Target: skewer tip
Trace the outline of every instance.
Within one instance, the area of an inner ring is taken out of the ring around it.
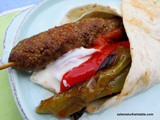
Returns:
[[[6,64],[5,64],[1,66],[0,65],[0,70],[2,70],[6,68],[15,66],[17,64],[14,62],[10,62]]]

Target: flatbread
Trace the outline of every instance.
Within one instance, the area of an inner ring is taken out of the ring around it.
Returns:
[[[130,71],[125,81],[125,83],[121,93],[113,97],[106,100],[104,99],[97,101],[93,102],[87,107],[87,111],[92,113],[100,111],[118,104],[142,90],[150,87],[160,82],[160,28],[160,3],[155,0],[124,0],[122,5],[122,9],[124,26],[130,42],[130,46],[132,61],[132,63]]]
[[[61,24],[64,24],[74,22],[81,19],[86,18],[97,17],[104,18],[108,18],[112,17],[116,15],[117,16],[122,16],[121,9],[120,11],[121,5],[117,6],[116,7],[116,8],[120,8],[119,9],[115,9],[115,8],[114,6],[113,8],[109,6],[105,6],[96,4],[88,4],[90,5],[81,6],[71,9],[65,16],[63,20],[62,19]]]
[[[125,81],[125,83],[121,93],[108,99],[106,98],[94,101],[95,102],[90,103],[86,110],[88,111],[86,112],[93,113],[98,112],[104,109],[109,108],[120,103],[133,95],[144,89],[146,89],[160,82],[160,26],[160,2],[156,2],[156,0],[123,0],[122,7],[116,7],[120,9],[112,9],[112,8],[108,6],[96,5],[88,5],[75,8],[68,12],[64,19],[63,18],[62,24],[63,24],[76,21],[82,18],[82,20],[84,15],[88,14],[87,17],[109,17],[111,14],[114,15],[123,17],[123,21],[125,29],[129,39],[130,45],[130,49],[131,53],[132,61],[131,67],[128,75]],[[93,11],[100,13],[95,15],[89,13],[93,13]],[[103,12],[103,15],[100,14]]]

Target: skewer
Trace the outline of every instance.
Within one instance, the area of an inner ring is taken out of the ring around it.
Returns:
[[[2,70],[6,68],[15,66],[17,64],[14,62],[10,62],[6,64],[5,64],[1,66],[0,65],[0,70]]]

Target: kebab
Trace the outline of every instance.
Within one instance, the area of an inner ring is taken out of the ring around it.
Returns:
[[[101,34],[103,35],[107,33],[117,29],[121,29],[124,32],[123,26],[121,18],[116,17],[114,18],[109,19],[95,18],[90,18],[75,22],[76,23],[71,23],[57,27],[55,27],[39,34],[23,40],[16,45],[12,50],[9,57],[9,63],[1,67],[0,68],[1,69],[13,66],[19,69],[30,71],[31,70],[36,70],[44,68],[49,63],[54,61],[64,54],[70,50],[83,46],[84,47],[89,47],[93,46],[93,40],[99,35],[97,34]]]
[[[9,63],[1,67],[2,68],[12,66],[16,67],[15,68],[27,71],[34,71],[43,69],[49,64],[57,60],[62,56],[71,50],[76,48],[83,47],[89,49],[93,47],[99,51],[95,52],[90,59],[83,63],[78,67],[73,69],[66,74],[65,80],[69,86],[65,86],[64,81],[60,81],[61,91],[55,96],[49,100],[51,102],[43,101],[37,109],[37,113],[46,113],[50,112],[59,117],[68,117],[86,107],[88,103],[105,96],[120,92],[122,88],[130,67],[129,68],[131,62],[129,50],[129,42],[120,42],[127,39],[124,28],[123,29],[122,19],[118,17],[113,17],[108,19],[98,18],[87,18],[73,23],[69,23],[58,27],[55,27],[39,34],[21,41],[13,48],[10,54],[9,59]],[[94,92],[90,92],[88,88],[89,83],[93,83],[93,78],[96,84],[92,85]],[[118,69],[118,71],[113,74],[111,78],[104,74],[107,74],[108,70],[112,72]],[[104,81],[103,79],[98,79],[98,76],[102,76],[108,78]],[[82,73],[80,74],[75,73],[75,71],[80,71],[81,68]],[[68,108],[71,103],[74,107],[70,109]],[[56,107],[50,108],[54,103]],[[74,83],[73,79],[77,79]],[[84,73],[85,69],[88,72]],[[72,96],[68,99],[67,96]],[[105,89],[99,89],[103,87]],[[52,111],[48,111],[49,108]],[[119,66],[123,63],[124,65]],[[69,75],[70,79],[67,78]],[[124,58],[121,56],[126,56]]]

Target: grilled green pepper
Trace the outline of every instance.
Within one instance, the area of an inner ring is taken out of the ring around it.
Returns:
[[[61,118],[67,117],[76,112],[87,106],[88,103],[105,96],[113,94],[121,91],[126,77],[129,71],[131,60],[129,48],[125,47],[119,46],[116,50],[117,57],[115,61],[112,66],[108,66],[108,67],[103,69],[90,79],[82,84],[76,86],[65,92],[61,93],[58,94],[46,100],[41,101],[41,104],[36,108],[36,112],[41,114],[46,113],[51,113]]]

